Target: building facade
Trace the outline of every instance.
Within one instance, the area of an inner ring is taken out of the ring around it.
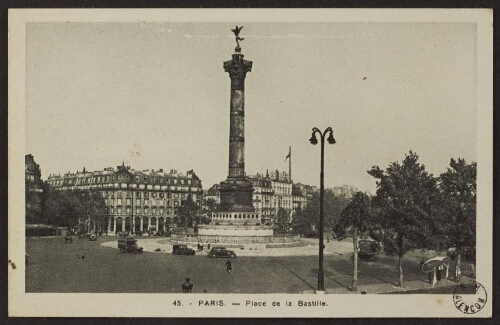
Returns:
[[[73,173],[68,173],[62,176],[49,175],[47,182],[52,187],[62,190],[92,190],[99,191],[103,197],[108,211],[108,219],[107,228],[103,229],[109,233],[116,233],[122,231],[141,233],[153,231],[165,231],[167,227],[177,221],[177,210],[190,194],[192,199],[201,209],[203,198],[203,193],[201,180],[196,175],[193,170],[189,171],[184,175],[172,169],[168,174],[161,169],[136,171],[123,164],[115,169],[110,167],[100,171],[85,171]]]
[[[293,216],[298,207],[304,208],[307,204],[308,200],[311,196],[314,188],[310,186],[301,184],[294,184],[290,179],[286,172],[274,171],[270,173],[266,171],[266,175],[260,174],[247,177],[252,183],[253,188],[252,203],[260,221],[264,225],[273,225],[277,214],[281,207],[290,215],[290,223],[293,219]],[[216,202],[219,202],[218,184],[216,184],[207,191],[207,197],[213,198]]]
[[[352,198],[353,194],[358,191],[358,188],[353,186],[347,185],[342,185],[344,186],[334,187],[333,189],[333,193],[338,196],[343,196],[347,198]]]
[[[30,154],[25,155],[25,213],[26,213],[25,217],[26,223],[40,223],[41,211],[41,204],[43,192],[42,185],[41,174],[41,170],[38,164],[35,162],[34,157]]]

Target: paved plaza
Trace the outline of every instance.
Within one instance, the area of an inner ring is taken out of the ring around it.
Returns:
[[[317,239],[305,239],[300,247],[278,248],[254,251],[235,249],[238,258],[232,259],[233,273],[225,273],[225,259],[214,259],[206,257],[206,252],[192,256],[179,256],[171,254],[171,244],[168,238],[139,238],[138,242],[146,251],[142,254],[133,254],[121,252],[117,249],[117,237],[101,236],[97,242],[75,239],[72,244],[65,244],[63,238],[27,238],[26,245],[29,261],[26,274],[26,292],[67,292],[180,293],[183,280],[188,276],[194,284],[193,293],[201,293],[205,290],[210,293],[313,293],[317,283],[318,262],[317,253]],[[339,242],[331,240],[325,243],[325,286],[328,294],[350,293],[352,270],[351,252],[353,244],[349,241]],[[405,292],[396,287],[397,279],[397,257],[380,255],[376,262],[359,261],[359,292],[371,293]],[[423,255],[421,254],[409,254],[404,260],[404,267],[406,286],[415,293],[428,291],[430,287],[426,275],[418,268],[418,262]],[[451,292],[456,283],[444,280],[439,282],[433,290],[437,293]]]

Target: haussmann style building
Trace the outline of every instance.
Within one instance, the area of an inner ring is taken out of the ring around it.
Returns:
[[[203,197],[202,182],[191,169],[184,175],[173,169],[167,173],[162,169],[137,171],[123,164],[115,169],[110,167],[100,171],[84,171],[73,173],[68,173],[62,176],[50,175],[47,181],[50,186],[62,190],[95,190],[101,193],[108,209],[108,219],[107,230],[108,234],[115,234],[122,231],[137,233],[139,232],[162,231],[177,220],[177,210],[190,194],[195,203],[201,208]]]

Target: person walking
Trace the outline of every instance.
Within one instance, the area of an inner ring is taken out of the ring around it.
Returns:
[[[225,265],[226,266],[226,270],[229,274],[232,270],[232,266],[230,261],[228,259]]]
[[[194,284],[190,282],[190,278],[185,278],[185,282],[182,285],[183,294],[184,293],[191,293],[193,288]]]

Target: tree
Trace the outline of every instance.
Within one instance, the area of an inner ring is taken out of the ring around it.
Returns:
[[[179,218],[179,222],[183,225],[184,223],[186,230],[188,226],[192,226],[194,223],[198,224],[200,220],[197,220],[199,216],[198,211],[198,207],[194,201],[193,200],[191,194],[189,194],[186,200],[183,200],[180,207],[178,208],[177,213]]]
[[[280,230],[286,230],[288,227],[289,222],[290,224],[290,216],[288,212],[283,208],[279,208],[278,212],[276,216],[276,224],[279,226]]]
[[[57,190],[48,186],[44,190],[44,199],[42,203],[43,218],[47,223],[52,224],[58,227],[61,226],[72,228],[79,224],[82,228],[81,231],[88,231],[104,223],[106,216],[107,209],[103,198],[99,192],[93,191],[67,190],[68,191]]]
[[[476,182],[477,164],[474,162],[467,164],[464,159],[457,159],[459,160],[451,159],[450,166],[447,171],[441,174],[439,180],[439,185],[442,195],[442,203],[443,222],[441,227],[445,243],[456,249],[456,264],[457,272],[460,271],[462,254],[467,251],[471,252],[475,257],[476,237]]]
[[[402,258],[408,251],[419,248],[432,248],[436,242],[435,222],[432,215],[433,208],[438,195],[436,178],[426,172],[424,165],[419,163],[417,155],[410,150],[401,164],[397,162],[391,163],[384,173],[378,166],[375,166],[367,173],[377,179],[377,191],[373,201],[377,209],[377,220],[383,230],[381,238],[386,252],[396,253],[399,258],[399,272],[398,285],[404,287]]]
[[[91,190],[89,191],[76,191],[75,194],[77,197],[75,201],[81,219],[86,225],[86,231],[90,232],[90,230],[96,231],[96,228],[100,229],[104,225],[105,219],[107,216],[107,207],[101,193],[96,191]]]
[[[370,223],[373,222],[370,197],[362,192],[356,192],[349,203],[343,210],[341,214],[341,218],[334,229],[334,234],[339,241],[349,236],[347,235],[352,235],[353,241],[353,266],[352,287],[352,291],[357,291],[358,267],[358,236],[366,231]]]
[[[331,189],[326,189],[324,192],[324,199],[323,203],[324,213],[324,229],[332,229],[335,224],[337,224],[341,217],[341,213],[349,201],[345,196],[339,195],[335,195]],[[311,199],[303,210],[303,219],[308,220],[312,228],[319,230],[320,201],[320,192],[314,192]],[[306,225],[307,221],[302,224]]]
[[[296,210],[293,218],[292,225],[293,231],[296,233],[306,235],[312,233],[313,229],[313,220],[307,217],[302,208],[299,206]]]
[[[78,221],[78,216],[79,212],[75,203],[75,193],[72,191],[62,191],[56,190],[50,187],[46,187],[44,195],[44,199],[42,202],[43,219],[49,224],[57,226],[65,226],[70,228],[76,225]]]
[[[208,198],[210,199],[205,199],[203,203],[203,215],[200,219],[200,222],[205,224],[209,224],[211,222],[211,218],[213,214],[213,213],[217,211],[217,205],[216,201],[212,198]]]

